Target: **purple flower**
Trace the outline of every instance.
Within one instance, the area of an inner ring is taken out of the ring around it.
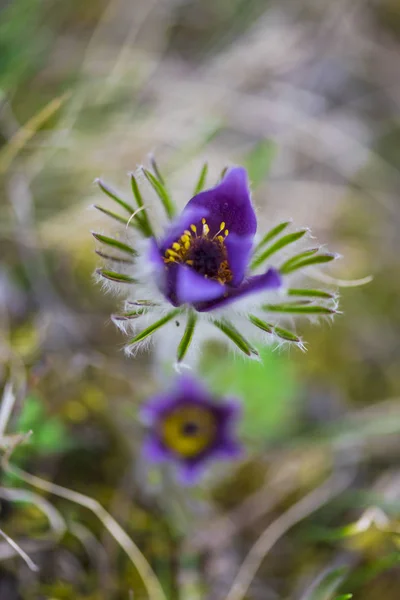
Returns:
[[[228,171],[220,183],[214,188],[199,193],[190,200],[179,217],[168,230],[166,235],[157,245],[157,251],[153,248],[151,257],[159,271],[159,287],[173,306],[192,305],[196,311],[207,312],[233,302],[242,297],[261,291],[280,288],[283,280],[275,268],[269,268],[262,274],[249,276],[249,266],[257,224],[256,216],[251,201],[246,170],[242,167],[234,167]]]
[[[143,420],[148,427],[148,432],[143,445],[143,452],[146,459],[156,463],[170,461],[176,465],[179,479],[184,483],[189,484],[196,482],[210,462],[221,459],[234,459],[241,455],[241,448],[236,438],[235,429],[240,412],[240,404],[234,400],[217,400],[196,380],[187,376],[182,376],[177,380],[173,389],[150,399],[143,407],[141,413]]]
[[[179,216],[157,167],[153,165],[155,173],[142,169],[143,173],[161,201],[168,219],[163,234],[156,236],[145,201],[142,196],[135,176],[131,174],[132,188],[137,207],[130,204],[116,192],[99,180],[100,188],[129,215],[125,217],[102,207],[96,208],[125,226],[119,237],[114,238],[94,232],[95,239],[111,252],[97,251],[108,263],[107,267],[96,271],[104,284],[127,291],[123,314],[113,316],[114,322],[125,331],[132,331],[133,335],[126,347],[128,352],[135,352],[150,340],[157,340],[156,348],[164,360],[174,353],[176,362],[194,362],[199,344],[192,344],[193,340],[221,336],[249,357],[259,357],[253,342],[254,338],[264,345],[271,342],[292,343],[304,349],[301,337],[286,328],[286,322],[293,323],[294,317],[305,316],[312,318],[323,316],[332,317],[337,311],[336,294],[303,283],[302,277],[313,272],[309,267],[320,266],[335,259],[336,255],[324,251],[317,245],[301,247],[291,252],[292,247],[307,240],[308,228],[290,231],[290,220],[276,224],[255,242],[257,221],[251,198],[246,170],[242,167],[230,167],[215,187],[203,191],[207,170],[204,166],[193,195]],[[131,239],[132,228],[138,230],[144,241]]]

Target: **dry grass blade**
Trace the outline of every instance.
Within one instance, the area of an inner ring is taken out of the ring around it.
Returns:
[[[34,136],[38,129],[58,111],[70,94],[68,92],[51,100],[45,107],[32,117],[28,121],[25,125],[18,130],[0,153],[0,173],[4,173],[6,172],[16,156],[20,151],[30,140]]]
[[[0,536],[2,536],[10,546],[14,549],[16,553],[20,555],[27,565],[31,570],[37,572],[39,569],[38,565],[32,560],[20,546],[1,529],[0,530]]]
[[[145,557],[133,541],[117,522],[96,500],[85,495],[44,480],[38,477],[28,473],[8,463],[7,460],[3,460],[3,468],[12,473],[23,481],[39,489],[63,498],[88,509],[95,514],[110,534],[126,553],[140,575],[145,586],[150,600],[167,600],[160,583]]]
[[[247,555],[225,599],[226,600],[243,600],[255,575],[266,555],[280,538],[293,526],[317,510],[341,492],[349,485],[351,478],[347,475],[334,475],[291,507],[268,526],[254,544]]]

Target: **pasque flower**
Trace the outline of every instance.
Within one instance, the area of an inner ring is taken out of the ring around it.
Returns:
[[[297,334],[282,327],[282,320],[299,315],[332,315],[336,312],[336,296],[329,292],[308,287],[290,287],[290,281],[311,266],[329,262],[337,256],[321,251],[320,246],[304,247],[291,254],[286,253],[291,245],[307,238],[308,229],[285,233],[291,222],[278,223],[255,244],[257,220],[251,197],[246,170],[242,167],[232,167],[225,172],[216,186],[203,191],[207,168],[203,168],[193,196],[178,217],[176,210],[155,163],[154,174],[144,169],[143,173],[161,200],[169,221],[161,234],[156,236],[135,177],[130,175],[137,208],[129,204],[100,180],[99,185],[105,193],[121,206],[130,216],[125,217],[98,206],[99,210],[125,225],[125,239],[108,237],[97,233],[93,234],[98,241],[118,252],[112,255],[97,251],[111,266],[97,271],[100,277],[127,289],[124,313],[113,318],[122,329],[135,333],[127,346],[129,351],[135,350],[150,339],[162,334],[167,353],[175,352],[177,361],[181,362],[196,345],[190,346],[193,339],[209,336],[217,331],[248,356],[257,358],[257,351],[251,342],[257,332],[265,341],[282,340],[304,347]],[[129,234],[135,227],[147,242],[133,245]]]
[[[151,463],[172,462],[176,467],[178,476],[181,481],[188,484],[196,482],[210,463],[219,459],[231,460],[241,455],[241,449],[235,430],[240,411],[240,403],[232,399],[215,399],[199,381],[191,377],[181,376],[175,383],[172,389],[150,399],[142,406],[141,417],[148,430],[143,445],[143,456]]]

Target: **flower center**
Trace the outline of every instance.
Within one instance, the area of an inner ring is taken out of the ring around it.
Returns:
[[[198,232],[197,228],[193,223],[190,227],[190,230],[186,230],[179,240],[173,243],[171,248],[167,249],[164,258],[164,263],[178,262],[186,265],[205,277],[224,283],[228,283],[232,280],[232,275],[227,258],[227,252],[225,244],[225,239],[230,232],[225,228],[225,223],[221,222],[219,231],[212,237],[210,235],[210,229],[204,217],[202,220],[202,232]]]
[[[183,458],[192,458],[204,452],[213,444],[216,434],[216,421],[214,413],[206,407],[192,405],[182,408],[177,408],[165,417],[161,425],[161,433],[162,439],[166,447],[177,455]]]

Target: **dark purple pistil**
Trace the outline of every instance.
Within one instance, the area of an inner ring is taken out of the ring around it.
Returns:
[[[200,274],[210,278],[214,278],[218,276],[219,270],[224,258],[222,250],[218,242],[202,238],[195,241],[185,257],[185,261],[193,261],[189,263],[194,270]]]
[[[199,431],[199,427],[197,423],[189,421],[182,426],[182,431],[183,435],[192,437],[197,435]]]

